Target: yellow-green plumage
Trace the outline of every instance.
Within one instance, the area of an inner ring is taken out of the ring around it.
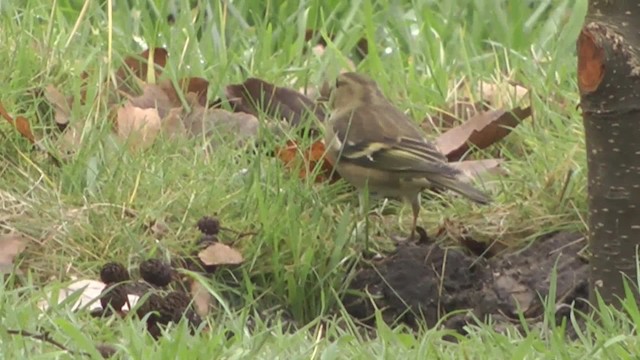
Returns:
[[[447,159],[437,148],[424,137],[419,127],[385,98],[374,81],[363,75],[355,73],[344,73],[339,76],[332,92],[330,104],[332,112],[325,128],[325,142],[327,146],[327,155],[343,178],[361,190],[366,184],[370,193],[377,193],[384,196],[401,198],[412,205],[414,219],[411,236],[413,236],[420,207],[420,192],[425,188],[432,185],[449,189],[479,203],[489,203],[491,198],[471,185],[458,180],[459,171],[447,164]]]

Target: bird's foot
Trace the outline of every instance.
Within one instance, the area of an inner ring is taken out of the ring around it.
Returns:
[[[417,225],[416,229],[407,236],[396,235],[392,235],[391,238],[397,244],[401,244],[411,242],[422,243],[426,243],[430,241],[430,239],[425,229]]]

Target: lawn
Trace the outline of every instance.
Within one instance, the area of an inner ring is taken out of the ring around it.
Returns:
[[[381,311],[367,328],[347,313],[341,300],[359,266],[367,262],[362,235],[352,236],[358,222],[357,197],[342,180],[334,183],[298,177],[273,152],[293,138],[304,147],[317,140],[288,128],[274,132],[278,119],[258,113],[258,134],[240,146],[234,140],[242,135],[228,130],[213,149],[203,136],[160,136],[142,150],[134,150],[115,133],[110,109],[114,76],[126,58],[150,48],[164,48],[170,53],[162,73],[143,80],[149,83],[200,76],[208,81],[208,101],[225,97],[225,88],[253,76],[278,86],[307,90],[310,97],[349,65],[375,79],[386,96],[417,123],[467,96],[481,98],[480,83],[524,87],[533,112],[503,140],[469,154],[468,159],[504,159],[504,172],[487,182],[495,201],[482,208],[456,196],[425,197],[419,223],[430,235],[439,232],[442,243],[454,243],[461,229],[477,241],[516,247],[553,231],[586,231],[586,156],[576,77],[575,43],[586,13],[587,0],[362,1],[232,1],[140,0],[118,1],[43,0],[23,2],[0,2],[0,78],[4,82],[0,101],[12,117],[25,116],[38,140],[35,147],[4,120],[0,120],[0,233],[20,232],[31,239],[0,287],[0,352],[4,358],[78,358],[80,353],[100,359],[96,344],[110,344],[121,358],[145,359],[280,358],[284,359],[451,358],[471,359],[632,358],[640,349],[635,331],[639,313],[622,314],[601,305],[601,323],[589,320],[573,340],[567,338],[562,327],[554,328],[553,311],[546,311],[544,320],[522,332],[481,324],[468,327],[466,337],[442,328],[425,329],[385,323]],[[73,311],[70,300],[57,305],[50,295],[76,279],[98,279],[103,264],[114,260],[133,270],[147,257],[170,258],[189,250],[200,236],[196,223],[204,216],[216,216],[228,231],[220,231],[220,241],[238,250],[245,259],[239,267],[219,267],[214,274],[196,280],[213,298],[213,309],[193,336],[186,321],[170,326],[156,341],[145,330],[145,322],[133,317],[95,318],[86,311]],[[410,209],[392,201],[369,220],[372,251],[383,255],[393,250],[392,235],[410,231]],[[78,132],[72,137],[61,136],[55,117],[61,113],[43,95],[50,86],[72,99],[65,121]],[[70,354],[48,342],[11,334],[4,329],[46,334],[74,353]],[[365,57],[356,51],[361,38],[370,46]],[[311,49],[321,37],[327,38],[321,54]],[[501,107],[515,106],[512,97],[503,94]],[[45,298],[52,304],[45,312],[37,307]],[[443,129],[434,128],[426,135],[435,139]],[[315,29],[315,37],[306,40],[307,29]]]

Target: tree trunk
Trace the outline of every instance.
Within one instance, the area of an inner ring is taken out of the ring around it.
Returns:
[[[608,304],[620,305],[617,298],[624,298],[623,277],[628,279],[633,289],[637,283],[636,256],[640,242],[640,0],[590,0],[587,17],[577,42],[578,58],[578,81],[586,140],[586,148],[588,160],[589,245],[592,256],[590,262],[590,297],[593,304],[597,291]]]

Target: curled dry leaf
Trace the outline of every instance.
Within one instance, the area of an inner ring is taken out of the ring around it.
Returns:
[[[426,116],[421,125],[424,130],[428,133],[438,130],[448,129],[454,127],[457,123],[466,121],[477,114],[489,110],[487,103],[482,101],[476,102],[471,102],[466,99],[461,99],[445,110],[437,110],[435,114]]]
[[[168,114],[170,109],[175,106],[180,106],[179,101],[177,105],[172,102],[163,87],[153,84],[145,84],[143,87],[143,92],[141,95],[130,98],[129,103],[133,106],[142,109],[157,109],[160,118],[165,118]]]
[[[13,233],[0,235],[0,274],[6,274],[12,272],[14,265],[13,261],[26,247],[29,241],[27,237],[21,234]]]
[[[193,137],[204,136],[210,139],[210,143],[214,147],[220,143],[232,140],[241,145],[248,139],[252,138],[257,135],[259,123],[257,118],[251,114],[243,113],[234,113],[221,109],[209,109],[200,105],[197,94],[193,93],[189,93],[186,98],[192,106],[191,112],[186,115],[183,120],[184,125],[188,134]]]
[[[72,97],[65,97],[54,85],[48,84],[45,88],[43,93],[46,100],[50,103],[53,108],[54,112],[54,117],[56,124],[60,130],[64,130],[68,126],[71,112]]]
[[[11,125],[15,127],[18,132],[24,137],[32,143],[36,142],[34,134],[33,134],[29,123],[27,119],[23,116],[19,116],[15,118],[11,117],[4,107],[4,106],[0,101],[0,115],[11,124]]]
[[[181,138],[183,139],[187,137],[187,131],[185,127],[184,123],[182,119],[182,108],[171,108],[169,113],[166,117],[162,119],[162,131],[168,139],[176,139]]]
[[[528,95],[529,91],[528,89],[505,79],[506,80],[500,83],[490,83],[482,82],[479,86],[479,90],[482,97],[482,101],[486,101],[494,108],[509,108],[514,106],[524,99]]]
[[[71,309],[76,310],[87,305],[86,309],[90,311],[100,309],[101,305],[99,299],[103,290],[106,285],[100,281],[94,280],[77,280],[70,284],[65,288],[52,290],[47,293],[47,298],[38,303],[38,307],[43,311],[45,311],[51,307],[61,303],[68,297],[79,292],[79,297],[73,305]],[[140,297],[138,295],[128,294],[128,303],[125,304],[122,310],[129,312],[129,306],[134,307]],[[50,303],[55,299],[57,301],[54,305]]]
[[[241,253],[237,250],[225,244],[218,242],[214,242],[209,245],[198,253],[198,257],[205,266],[230,265],[237,265],[243,263],[244,259]]]
[[[325,156],[325,146],[323,141],[316,141],[306,150],[301,150],[296,142],[289,140],[284,148],[276,149],[276,155],[280,160],[284,162],[286,167],[290,169],[300,166],[299,175],[300,179],[305,179],[309,174],[315,172],[317,167],[321,166],[314,180],[316,182],[323,182],[329,179],[332,183],[339,179],[337,172],[333,171],[333,166]]]
[[[168,56],[168,51],[163,48],[150,48],[135,56],[129,56],[125,58],[123,66],[120,67],[116,73],[116,75],[121,81],[128,77],[129,72],[141,79],[146,79],[148,70],[148,65],[151,51],[153,54],[153,62],[156,73],[156,77],[161,74],[162,70],[166,64]]]
[[[506,174],[506,170],[502,166],[504,159],[495,158],[497,159],[466,160],[464,161],[450,162],[449,165],[461,171],[463,175],[463,177],[469,181],[476,179],[481,179],[488,176],[498,175],[502,175]]]
[[[510,111],[504,110],[498,110],[490,111],[478,114],[464,123],[445,132],[436,139],[436,143],[438,147],[447,157],[450,161],[459,159],[463,155],[469,150],[471,146],[481,149],[485,148],[495,143],[508,135],[514,127],[518,125],[521,121],[530,116],[532,112],[531,107],[524,108],[516,108]]]
[[[248,78],[244,83],[228,85],[225,89],[225,94],[235,111],[245,112],[257,116],[262,113],[278,120],[284,118],[294,127],[299,125],[307,115],[315,116],[318,120],[323,121],[325,116],[324,110],[308,98],[294,89],[283,87],[278,87],[272,84],[256,78]]]
[[[161,121],[157,109],[141,109],[128,103],[118,109],[116,119],[116,129],[118,137],[128,143],[131,149],[145,149],[152,145],[154,141],[161,129]]]
[[[201,318],[205,318],[209,315],[211,308],[215,306],[215,299],[211,294],[201,283],[196,280],[192,279],[190,286],[190,293],[193,300],[193,304],[195,311]]]

